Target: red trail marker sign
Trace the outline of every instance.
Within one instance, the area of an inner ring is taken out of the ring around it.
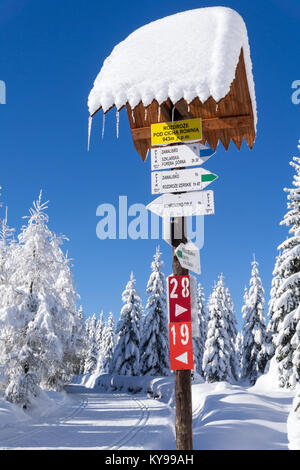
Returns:
[[[168,294],[169,316],[169,322],[191,322],[191,309],[190,286],[190,278],[188,274],[184,276],[168,276]]]
[[[170,358],[170,364],[171,370],[190,370],[194,368],[193,359],[192,326],[191,319],[190,275],[184,275],[180,276],[168,276],[168,290],[169,322],[169,336]]]
[[[192,326],[191,322],[173,322],[169,324],[169,336],[170,358],[170,366],[171,370],[191,370],[194,368],[193,357],[192,330]]]

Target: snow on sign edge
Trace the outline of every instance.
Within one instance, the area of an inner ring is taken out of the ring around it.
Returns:
[[[101,108],[105,112],[115,105],[118,110],[127,103],[133,108],[141,102],[147,107],[155,98],[160,104],[169,98],[175,103],[183,97],[189,104],[197,95],[203,103],[211,96],[218,102],[228,94],[231,84],[234,79],[241,49],[243,49],[246,72],[256,128],[257,116],[255,92],[247,30],[243,19],[235,10],[225,7],[208,7],[178,13],[147,24],[131,33],[126,39],[115,46],[111,54],[106,58],[89,95],[88,102],[90,116]]]

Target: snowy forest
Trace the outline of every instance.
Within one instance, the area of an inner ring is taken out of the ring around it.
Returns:
[[[48,228],[47,202],[43,202],[41,193],[33,205],[19,234],[7,224],[7,211],[2,208],[0,243],[0,386],[3,392],[3,399],[27,409],[43,389],[60,391],[77,374],[116,374],[122,376],[166,376],[171,374],[169,363],[166,277],[161,249],[157,247],[150,266],[148,283],[145,287],[147,302],[143,305],[132,271],[121,297],[123,306],[117,323],[112,312],[104,320],[104,313],[85,315],[74,286],[70,260],[63,250],[64,237],[56,234]],[[241,294],[244,300],[242,311],[243,325],[241,331],[237,331],[236,313],[224,274],[220,274],[209,294],[205,294],[201,283],[197,281],[197,319],[199,331],[193,339],[194,351],[194,378],[197,374],[208,382],[226,381],[232,384],[240,383],[252,385],[267,371],[271,360],[276,363],[278,384],[283,388],[294,388],[299,381],[300,367],[300,158],[294,157],[290,163],[295,172],[292,189],[284,188],[287,195],[287,211],[281,222],[288,230],[288,237],[279,245],[274,267],[269,304],[265,305],[265,289],[260,278],[259,261],[254,257],[249,262],[249,284]]]

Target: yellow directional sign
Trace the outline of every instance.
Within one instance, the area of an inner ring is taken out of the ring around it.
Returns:
[[[151,142],[152,146],[162,145],[166,144],[182,142],[195,141],[202,139],[202,132],[201,119],[197,118],[197,119],[184,120],[165,123],[157,123],[151,125]]]

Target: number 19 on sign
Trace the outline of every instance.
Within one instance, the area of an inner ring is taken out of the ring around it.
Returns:
[[[194,368],[193,360],[192,331],[191,322],[185,322],[181,323],[177,322],[173,322],[169,324],[169,334],[170,356],[170,362],[171,370],[182,370],[186,369],[190,370]]]

